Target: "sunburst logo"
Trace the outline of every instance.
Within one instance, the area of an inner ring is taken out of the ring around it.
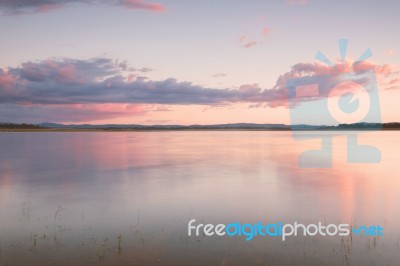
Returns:
[[[332,68],[336,68],[340,71],[342,69],[343,81],[338,83],[330,92],[331,93],[327,96],[328,102],[328,108],[334,119],[340,123],[349,123],[347,124],[355,123],[362,121],[370,109],[370,98],[366,87],[357,82],[351,80],[351,77],[355,76],[353,71],[360,65],[362,65],[368,59],[372,57],[372,52],[369,48],[355,61],[351,64],[347,65],[346,63],[348,42],[347,38],[339,40],[339,45],[341,60],[341,64],[333,64],[323,53],[318,52],[316,56],[317,60]]]
[[[316,64],[317,71],[313,70],[312,75],[306,73],[302,76],[288,80],[286,86],[288,90],[288,98],[292,127],[294,128],[300,124],[329,125],[327,126],[350,124],[353,129],[373,122],[376,130],[376,125],[381,125],[381,117],[377,81],[374,68],[365,66],[370,66],[367,61],[372,56],[372,52],[369,48],[354,62],[347,58],[348,39],[339,39],[340,61],[335,64],[319,51],[315,57],[320,63]],[[347,135],[347,163],[375,163],[380,162],[381,156],[380,151],[372,146],[358,144],[358,131],[351,131],[341,130],[339,131],[325,131],[321,133],[306,134],[305,132],[293,131],[294,139],[299,140],[321,138],[321,150],[308,150],[301,154],[299,159],[300,167],[313,168],[326,168],[332,166],[332,138],[337,135]]]

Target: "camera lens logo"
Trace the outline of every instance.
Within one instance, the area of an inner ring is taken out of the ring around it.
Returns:
[[[381,117],[377,81],[375,72],[370,68],[363,69],[363,63],[373,55],[369,48],[352,65],[346,62],[348,40],[342,39],[339,43],[342,64],[334,64],[319,51],[315,58],[325,65],[325,74],[317,75],[306,75],[301,77],[290,79],[286,83],[292,127],[303,124],[322,124],[327,125],[354,124],[360,127],[365,123],[375,123],[374,129],[381,125]],[[347,163],[378,163],[381,159],[380,151],[376,147],[358,144],[358,133],[354,131],[343,131],[328,131],[307,133],[302,131],[293,131],[293,136],[296,140],[321,139],[321,150],[308,150],[299,156],[300,167],[309,168],[328,168],[332,166],[332,138],[336,135],[347,135]]]
[[[335,86],[327,97],[328,101],[327,100],[328,108],[329,112],[336,121],[349,124],[356,123],[363,120],[366,116],[370,107],[370,99],[368,93],[363,86],[355,82],[351,81],[345,81]]]

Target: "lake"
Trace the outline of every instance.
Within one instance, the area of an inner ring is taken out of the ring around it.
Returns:
[[[333,139],[333,163],[330,169],[307,169],[299,167],[298,156],[303,151],[321,145],[317,140],[295,141],[291,132],[277,131],[155,131],[151,132],[88,132],[0,133],[0,265],[317,265],[400,265],[400,204],[399,131],[378,131],[359,134],[359,141],[378,147],[382,155],[381,164],[349,164],[346,160],[346,137],[338,136]],[[188,222],[194,218],[199,223],[255,223],[259,221],[271,222],[332,223],[347,223],[353,225],[380,225],[384,227],[384,236],[306,236],[289,237],[284,241],[275,237],[256,237],[248,242],[244,237],[188,236]],[[316,132],[301,132],[310,135]]]

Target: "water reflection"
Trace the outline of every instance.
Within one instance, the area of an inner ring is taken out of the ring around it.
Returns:
[[[330,262],[337,264],[353,263],[368,264],[374,263],[398,264],[398,238],[400,231],[399,171],[396,165],[396,150],[393,144],[400,134],[396,132],[373,132],[362,137],[380,148],[383,156],[381,165],[347,164],[345,160],[345,142],[339,139],[334,146],[333,169],[302,169],[298,167],[298,154],[309,147],[310,143],[294,141],[290,132],[171,132],[71,133],[9,133],[0,135],[0,215],[1,263],[16,265],[23,263],[60,264],[92,265],[103,264],[209,264],[288,264],[320,265]],[[294,238],[284,243],[277,239],[259,238],[247,243],[244,239],[216,238],[188,238],[186,234],[187,222],[193,218],[213,223],[272,221],[305,222],[326,221],[330,223],[345,222],[353,224],[380,224],[385,226],[385,236],[378,240],[354,239],[351,244],[346,240],[334,238]],[[345,252],[350,246],[352,251],[350,255]],[[366,241],[375,241],[375,247]]]

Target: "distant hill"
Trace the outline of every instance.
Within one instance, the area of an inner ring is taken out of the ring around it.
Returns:
[[[0,129],[4,129],[33,130],[37,129],[44,130],[68,130],[72,129],[93,130],[383,130],[400,130],[400,123],[396,122],[388,123],[366,123],[344,124],[340,124],[336,126],[314,125],[301,124],[297,125],[273,124],[238,123],[223,124],[205,125],[150,125],[128,124],[104,124],[100,125],[82,124],[67,124],[49,123],[49,122],[37,124],[20,124],[0,122]]]
[[[242,123],[225,124],[207,125],[187,125],[189,126],[181,125],[149,125],[127,124],[104,124],[100,125],[80,124],[70,124],[68,125],[52,123],[42,123],[37,125],[39,126],[47,128],[60,128],[67,129],[65,128],[84,129],[283,129],[290,130],[290,126],[282,124],[264,124]]]
[[[321,127],[321,129],[325,129],[344,130],[355,130],[353,129],[360,130],[372,130],[393,129],[400,129],[400,123],[396,122],[393,122],[389,123],[362,123],[344,124],[340,124],[337,126],[329,126]]]
[[[42,129],[44,128],[38,125],[28,124],[23,123],[23,124],[4,123],[0,123],[0,129]]]
[[[352,130],[356,129],[359,130],[366,129],[370,130],[375,129],[377,130],[382,129],[400,129],[400,123],[393,122],[391,123],[364,123],[344,124],[340,124],[336,126],[316,125],[299,124],[297,125],[273,124],[238,123],[223,124],[205,125],[154,125],[124,124],[105,124],[101,125],[81,124],[76,125],[72,124],[68,125],[52,123],[42,123],[37,126],[48,128],[64,128],[87,129],[257,129],[280,130]]]

